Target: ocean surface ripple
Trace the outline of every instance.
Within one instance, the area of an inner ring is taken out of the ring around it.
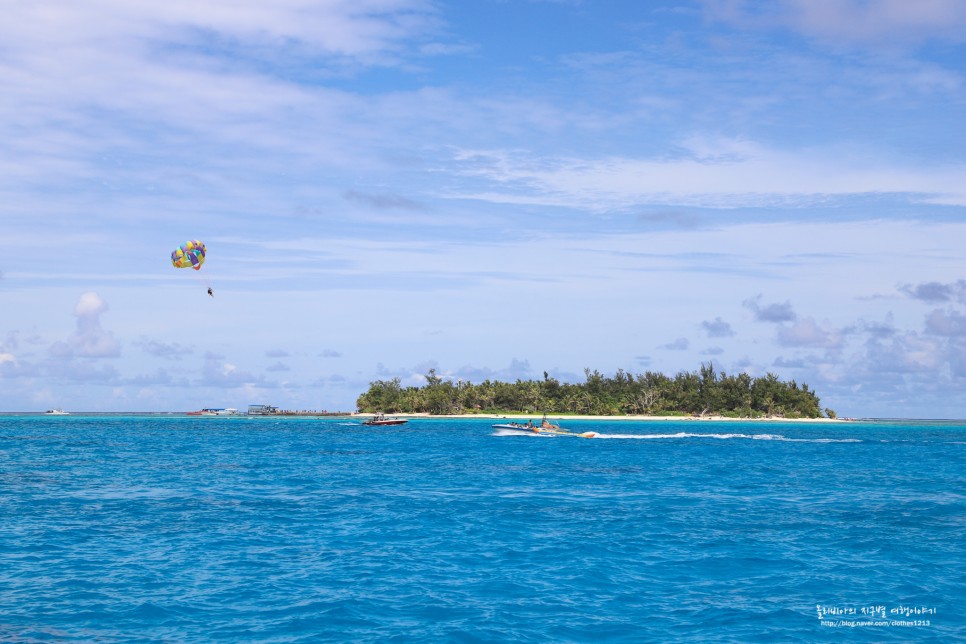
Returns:
[[[574,642],[705,641],[963,641],[966,637],[966,423],[866,422],[836,424],[570,421],[572,430],[598,432],[599,439],[531,436],[494,431],[484,419],[416,419],[400,427],[369,428],[334,419],[196,418],[156,415],[44,417],[5,415],[0,424],[0,641],[156,642],[230,640],[273,642],[344,641]]]

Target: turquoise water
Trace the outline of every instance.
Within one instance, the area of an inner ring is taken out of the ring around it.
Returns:
[[[704,641],[949,641],[966,639],[966,423],[868,422],[826,424],[564,421],[568,429],[600,432],[600,439],[499,434],[484,420],[417,419],[402,427],[366,428],[344,420],[146,416],[0,416],[0,641],[435,641],[479,642]]]

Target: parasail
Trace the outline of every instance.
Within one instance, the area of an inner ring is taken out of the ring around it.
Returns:
[[[201,241],[195,240],[191,240],[186,242],[171,253],[171,260],[174,267],[179,268],[192,268],[195,270],[199,270],[205,261],[206,247]]]

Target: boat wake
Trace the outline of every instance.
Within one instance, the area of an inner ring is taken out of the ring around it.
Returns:
[[[517,429],[503,428],[494,428],[493,436],[520,436],[551,437],[567,436],[583,438],[594,438],[599,435],[595,432],[589,432],[581,433],[565,430],[534,430],[522,428]]]
[[[679,439],[756,440],[790,442],[821,443],[861,443],[862,439],[846,438],[791,438],[776,434],[706,433],[679,432],[671,434],[597,434],[592,437],[596,439],[627,440],[672,440]],[[557,434],[547,433],[539,433],[523,430],[495,429],[493,436],[518,436],[553,437]]]
[[[598,434],[595,438],[604,439],[656,440],[679,439],[710,439],[725,440],[734,439],[816,443],[855,443],[862,442],[861,439],[809,438],[791,438],[776,434],[766,434],[718,433],[708,434],[700,433],[681,432],[672,434]]]

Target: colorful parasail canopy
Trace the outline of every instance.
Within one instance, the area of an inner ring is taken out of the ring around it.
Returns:
[[[199,270],[205,261],[206,250],[205,246],[201,241],[195,240],[191,240],[186,242],[171,253],[171,260],[174,267],[181,268],[192,268],[195,270]]]

